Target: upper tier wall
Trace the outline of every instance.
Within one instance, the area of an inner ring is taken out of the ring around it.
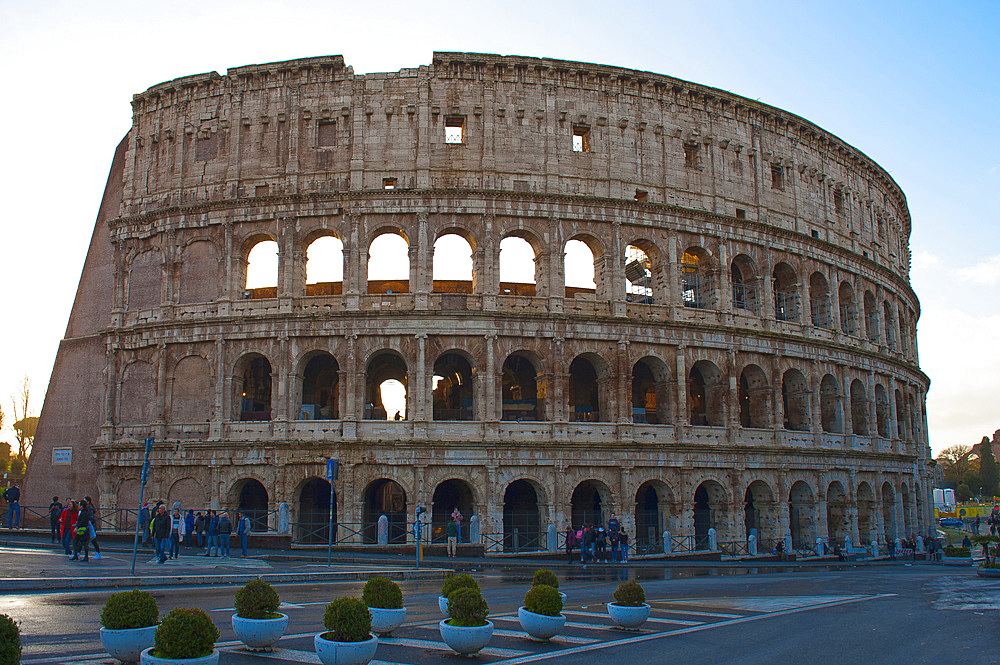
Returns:
[[[817,232],[856,253],[868,255],[906,277],[909,264],[909,215],[902,192],[884,170],[853,147],[805,120],[781,110],[719,90],[647,72],[556,60],[476,54],[435,53],[431,66],[356,76],[339,55],[230,69],[225,77],[212,73],[176,79],[135,96],[122,215],[135,215],[204,201],[256,196],[381,189],[388,177],[401,189],[465,188],[626,199],[645,197],[648,201],[757,220],[806,234]],[[445,126],[450,121],[462,121],[462,143],[445,143]],[[586,132],[587,151],[573,151],[573,132]]]

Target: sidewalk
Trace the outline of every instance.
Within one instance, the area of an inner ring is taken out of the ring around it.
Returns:
[[[241,584],[258,577],[272,583],[289,582],[326,582],[363,579],[375,574],[385,575],[398,580],[440,580],[452,569],[424,562],[418,570],[412,558],[391,562],[374,559],[370,562],[344,561],[334,558],[332,565],[327,566],[325,560],[268,561],[270,551],[254,551],[249,558],[239,558],[238,549],[235,558],[202,557],[198,548],[182,548],[178,558],[159,565],[151,549],[140,547],[136,555],[135,574],[131,574],[132,550],[119,544],[109,543],[102,547],[102,557],[96,558],[93,551],[88,562],[71,560],[64,553],[62,547],[49,543],[49,539],[15,532],[2,532],[0,536],[0,592],[78,589],[94,589],[181,585],[218,584]]]

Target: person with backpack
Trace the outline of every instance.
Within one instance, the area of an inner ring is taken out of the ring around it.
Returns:
[[[568,559],[567,563],[573,563],[574,559],[573,554],[573,550],[577,545],[577,540],[576,533],[571,524],[567,526],[565,537],[565,545]]]
[[[205,516],[200,510],[197,514],[194,524],[194,530],[197,535],[197,546],[202,549],[205,545],[206,529],[207,525]]]
[[[628,543],[629,538],[627,533],[623,528],[618,535],[620,555],[622,563],[627,563],[629,550]]]
[[[79,553],[83,550],[84,556],[83,561],[88,563],[89,559],[90,525],[91,525],[91,515],[86,501],[80,502],[80,509],[74,526],[72,530],[73,534],[73,547],[71,560],[78,560]]]
[[[596,530],[585,523],[583,526],[583,537],[582,541],[583,545],[581,551],[581,560],[586,565],[588,557],[593,558],[595,553],[594,548],[594,543],[596,535]]]
[[[607,533],[605,527],[598,527],[594,542],[595,550],[594,560],[607,562]]]
[[[64,506],[59,501],[57,496],[53,496],[52,501],[49,506],[48,511],[50,521],[51,543],[56,543],[59,538],[59,520]]]
[[[222,512],[218,521],[218,537],[221,545],[221,549],[220,553],[222,558],[229,558],[230,554],[231,537],[232,533],[232,524],[226,512]]]
[[[218,528],[219,520],[218,516],[214,510],[209,510],[206,515],[207,525],[207,543],[205,556],[218,556],[219,552],[219,533]]]
[[[195,522],[196,520],[193,509],[189,509],[185,517],[185,528],[184,532],[187,537],[188,542],[187,547],[193,546],[194,540]]]
[[[245,558],[247,554],[248,539],[251,529],[251,523],[249,517],[241,512],[238,516],[238,521],[237,534],[240,538],[241,550],[241,558]]]
[[[65,555],[69,556],[72,555],[73,530],[77,519],[79,510],[76,500],[69,500],[60,517],[60,532]]]
[[[87,496],[84,500],[87,505],[90,517],[90,522],[88,526],[88,531],[89,545],[95,550],[94,558],[99,560],[102,556],[99,543],[97,541],[96,525],[98,524],[97,507],[95,506],[91,497]]]
[[[21,511],[19,502],[20,496],[20,491],[17,484],[14,484],[3,492],[3,497],[8,503],[8,528],[11,529],[19,528]]]

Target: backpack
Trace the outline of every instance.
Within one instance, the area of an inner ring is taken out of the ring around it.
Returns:
[[[576,532],[576,537],[577,541],[582,541],[583,537],[583,530],[581,529]]]

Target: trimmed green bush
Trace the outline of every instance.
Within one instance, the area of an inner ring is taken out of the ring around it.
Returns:
[[[374,576],[369,578],[364,587],[361,600],[368,608],[395,609],[401,609],[403,605],[403,597],[400,588],[393,580],[380,576]]]
[[[945,556],[954,557],[970,557],[970,552],[969,548],[961,547],[944,547],[942,549]]]
[[[613,595],[617,604],[621,606],[637,607],[642,606],[645,602],[645,594],[641,585],[633,580],[629,580],[620,584]]]
[[[6,614],[0,614],[0,665],[18,665],[20,661],[22,652],[21,642],[19,628],[19,624]]]
[[[258,578],[248,582],[236,593],[234,605],[238,616],[245,619],[272,619],[281,617],[277,611],[280,605],[280,597],[269,583]]]
[[[526,610],[538,614],[550,616],[560,616],[563,605],[562,598],[556,588],[543,584],[532,586],[526,594],[524,600],[524,606]]]
[[[169,612],[161,622],[155,633],[155,643],[152,655],[159,658],[174,659],[199,658],[210,655],[221,633],[206,613],[198,608],[177,608]]]
[[[478,593],[482,593],[478,584],[471,576],[466,574],[448,575],[443,583],[440,595],[449,598],[452,592],[459,588],[468,588],[472,589]]]
[[[323,639],[339,642],[359,642],[366,641],[371,638],[371,615],[366,605],[359,599],[347,597],[342,597],[332,602],[328,605],[324,614],[324,625],[328,631],[322,634]]]
[[[559,582],[554,573],[547,569],[540,569],[535,572],[533,577],[532,586],[545,585],[557,589],[559,588]]]
[[[478,588],[463,587],[455,588],[448,597],[448,613],[450,618],[447,622],[451,625],[461,627],[476,627],[486,625],[486,618],[489,612],[489,607]]]
[[[1000,542],[1000,536],[986,534],[988,535],[975,535],[971,537],[972,542],[981,545],[985,543],[995,543]]]
[[[1000,568],[1000,563],[994,562],[991,563],[984,561],[979,564],[979,568],[990,569],[996,569]]]
[[[107,601],[101,613],[100,624],[108,630],[120,630],[142,628],[156,625],[158,620],[159,612],[154,598],[147,592],[134,589],[130,591],[125,591],[112,594]]]

